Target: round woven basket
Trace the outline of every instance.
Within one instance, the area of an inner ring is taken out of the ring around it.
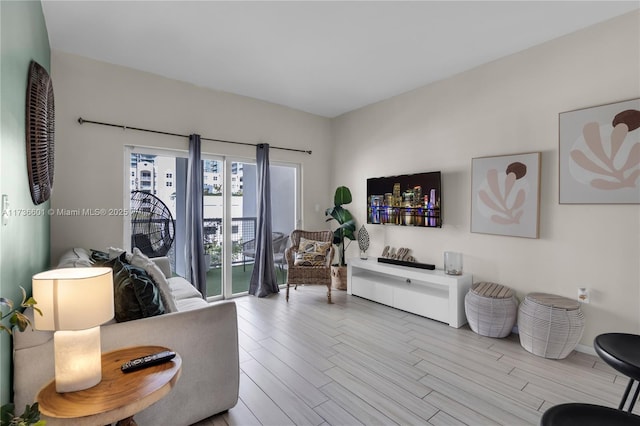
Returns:
[[[526,350],[536,355],[552,359],[564,359],[574,350],[581,338],[584,330],[584,317],[578,302],[564,297],[545,293],[529,293],[520,305],[518,313],[518,325],[521,346]]]
[[[515,324],[517,313],[517,302],[513,291],[508,287],[499,284],[487,282],[480,282],[472,285],[470,290],[465,297],[465,311],[469,325],[473,331],[480,335],[484,336],[501,338],[508,336],[511,332]]]

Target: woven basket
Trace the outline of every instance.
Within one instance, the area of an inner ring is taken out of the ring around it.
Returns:
[[[510,335],[516,320],[518,305],[513,292],[510,288],[499,284],[486,282],[479,283],[475,283],[465,297],[465,311],[468,322],[472,330],[478,334],[484,336],[501,338]]]
[[[543,293],[530,293],[520,305],[518,315],[518,326],[521,346],[526,350],[536,355],[552,359],[564,359],[574,350],[581,338],[584,330],[584,316],[577,301],[559,296]]]

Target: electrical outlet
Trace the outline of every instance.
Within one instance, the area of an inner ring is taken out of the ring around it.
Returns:
[[[590,303],[590,298],[589,289],[585,288],[578,288],[578,299],[581,303],[585,303],[586,304]]]

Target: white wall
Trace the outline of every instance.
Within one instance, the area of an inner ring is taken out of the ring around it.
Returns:
[[[87,124],[78,125],[77,117],[182,134],[198,133],[204,137],[253,143],[265,142],[275,146],[314,150],[312,155],[271,149],[270,161],[302,164],[303,225],[310,229],[326,228],[323,210],[316,212],[314,205],[328,206],[332,199],[328,169],[330,162],[330,123],[328,119],[245,97],[210,90],[158,76],[53,50],[51,67],[56,97],[56,128],[55,179],[51,207],[56,212],[60,209],[107,209],[124,207],[123,193],[129,190],[129,178],[125,174],[125,145],[147,146],[188,150],[188,143],[186,139]],[[51,219],[51,259],[54,264],[63,251],[71,247],[103,249],[111,245],[123,246],[124,221],[130,218],[121,216],[66,216],[54,213]],[[203,152],[255,159],[255,148],[203,141]]]
[[[443,229],[432,229],[368,226],[372,242],[370,256],[377,256],[385,245],[410,247],[418,261],[433,263],[442,268],[442,254],[446,249],[463,252],[466,272],[474,273],[474,279],[495,281],[514,287],[520,297],[531,291],[544,291],[575,298],[578,286],[591,288],[592,304],[583,307],[588,322],[582,343],[588,347],[597,334],[607,331],[640,332],[640,207],[636,205],[558,205],[558,113],[640,96],[640,14],[635,12],[331,120],[244,97],[209,90],[153,75],[60,52],[52,51],[52,74],[56,96],[56,174],[51,205],[52,209],[121,208],[128,185],[124,175],[124,145],[132,145],[187,149],[187,140],[85,124],[80,127],[77,117],[186,134],[199,133],[203,136],[313,150],[313,156],[272,150],[270,160],[302,163],[304,226],[309,229],[325,229],[324,209],[330,206],[336,185],[349,185],[356,201],[348,206],[360,224],[366,221],[366,177],[439,170],[443,171]],[[529,239],[469,233],[471,158],[541,150],[542,156],[540,239]],[[69,217],[54,215],[51,219],[51,258],[54,263],[64,249],[75,246],[97,248],[123,244],[123,217]],[[204,150],[210,153],[254,157],[254,148],[204,142]],[[357,244],[352,245],[348,254],[357,256]]]
[[[558,200],[558,116],[560,112],[640,97],[640,13],[634,12],[450,78],[341,116],[332,121],[335,166],[332,186],[347,185],[352,189],[354,203],[348,206],[360,225],[366,222],[366,178],[389,175],[442,170],[443,229],[425,229],[367,225],[371,239],[370,256],[378,256],[385,245],[411,248],[418,261],[443,266],[443,252],[449,250],[463,252],[465,272],[473,273],[475,281],[494,281],[513,287],[521,298],[530,291],[548,292],[576,298],[578,286],[591,289],[592,303],[583,307],[587,323],[581,344],[589,347],[597,334],[610,331],[640,332],[640,326],[640,207],[636,205],[559,205]],[[471,160],[476,157],[531,152],[542,151],[540,239],[531,239],[470,233],[470,178]],[[357,244],[352,244],[348,255],[357,256]]]

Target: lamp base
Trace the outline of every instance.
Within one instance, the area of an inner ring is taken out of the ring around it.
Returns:
[[[54,336],[55,366],[55,372],[56,392],[63,393],[87,389],[100,383],[102,377],[101,370],[101,354],[100,325],[86,330],[68,331],[55,331]]]

